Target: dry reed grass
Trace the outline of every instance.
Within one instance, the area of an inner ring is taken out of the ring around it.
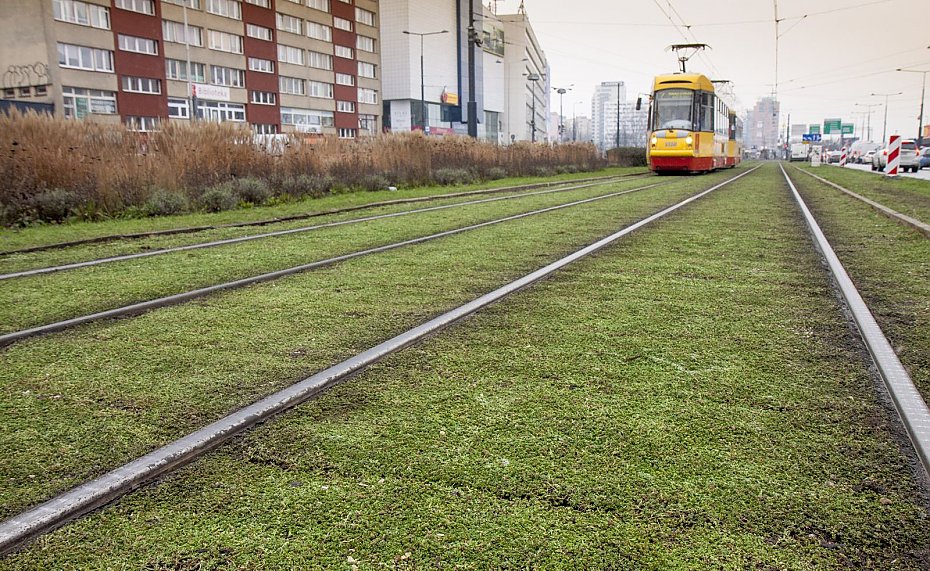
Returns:
[[[50,199],[67,215],[88,219],[119,215],[128,211],[144,212],[143,205],[156,194],[177,193],[189,204],[197,205],[204,192],[220,184],[245,177],[262,179],[278,197],[295,177],[310,175],[324,178],[342,189],[371,188],[385,182],[402,187],[435,183],[437,172],[455,170],[466,172],[473,180],[552,173],[556,168],[595,170],[605,165],[594,147],[588,144],[548,145],[517,144],[503,147],[462,137],[429,138],[418,134],[394,134],[356,140],[290,137],[281,149],[269,150],[253,143],[253,136],[245,126],[231,124],[168,122],[156,133],[136,133],[123,126],[53,118],[49,116],[14,111],[0,116],[0,220],[7,225],[57,217],[47,204]]]

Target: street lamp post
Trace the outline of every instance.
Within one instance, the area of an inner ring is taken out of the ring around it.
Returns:
[[[898,93],[880,94],[876,93],[872,93],[871,96],[885,97],[885,101],[884,105],[885,109],[884,114],[883,132],[882,141],[882,145],[887,145],[887,139],[886,141],[887,131],[887,124],[888,102],[888,98],[891,96],[901,95],[904,92],[896,92]]]
[[[564,136],[564,123],[563,102],[563,98],[564,94],[572,90],[573,83],[566,88],[561,88],[553,87],[553,90],[559,94],[560,98],[560,113],[558,130],[559,138],[559,143],[563,142]]]
[[[536,96],[535,94],[536,84],[542,77],[536,73],[529,73],[527,76],[527,80],[531,82],[532,88],[532,115],[530,124],[531,126],[531,142],[536,143]]]
[[[871,119],[872,111],[872,107],[878,107],[883,105],[879,103],[873,104],[865,104],[855,103],[855,106],[860,106],[868,108],[866,112],[868,116],[867,123],[867,128],[868,138],[870,142],[872,142]]]
[[[427,117],[425,97],[425,83],[424,60],[424,37],[428,36],[448,33],[448,30],[420,33],[403,30],[402,34],[419,36],[421,41],[420,59],[421,91],[421,116],[422,122],[421,126],[424,134],[429,135],[429,127]]]
[[[922,88],[920,102],[920,108],[917,140],[918,148],[922,148],[923,144],[923,125],[924,103],[926,88],[926,76],[929,71],[906,69],[898,68],[897,71],[904,72],[920,73],[923,75],[922,82]]]

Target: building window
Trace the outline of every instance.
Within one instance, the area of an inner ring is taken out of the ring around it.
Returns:
[[[253,130],[256,135],[273,135],[278,133],[277,125],[271,124],[252,124]]]
[[[123,51],[152,55],[158,55],[158,45],[156,40],[121,34],[118,34],[118,41],[119,49]]]
[[[335,80],[336,84],[346,86],[355,86],[355,77],[349,74],[339,73],[337,72],[335,75]]]
[[[161,81],[158,79],[127,76],[121,78],[122,91],[127,92],[151,94],[161,94]]]
[[[185,44],[185,27],[183,23],[166,20],[163,20],[162,24],[164,41]],[[194,46],[203,47],[203,39],[202,28],[194,26],[187,26],[186,42]]]
[[[103,29],[110,29],[109,10],[105,7],[87,3],[76,0],[53,0],[53,16],[56,20]]]
[[[251,103],[257,104],[268,105],[276,105],[276,95],[274,92],[254,91],[250,91],[250,99]]]
[[[35,87],[35,95],[38,97],[47,95],[47,86],[43,85],[40,85]]]
[[[358,7],[355,8],[356,16],[356,21],[363,24],[374,27],[375,25],[375,13]]]
[[[245,0],[247,3],[255,5],[266,8],[270,8],[270,0]]]
[[[302,20],[285,14],[277,13],[277,28],[280,30],[296,34],[302,34]]]
[[[339,138],[344,139],[355,139],[357,136],[357,130],[349,128],[338,128],[338,134]]]
[[[358,100],[360,103],[371,104],[378,104],[378,93],[376,90],[363,88],[358,88]]]
[[[223,102],[198,100],[197,108],[199,116],[206,120],[221,122],[245,122],[245,105]]]
[[[281,94],[301,95],[301,96],[306,94],[305,80],[298,78],[279,76],[279,90]]]
[[[329,70],[333,70],[333,55],[312,51],[308,51],[309,60],[308,61],[308,66],[319,69]]]
[[[332,40],[332,31],[331,27],[313,22],[307,21],[307,36],[311,38],[331,42]]]
[[[241,11],[241,6],[239,2],[235,0],[207,0],[207,4],[206,8],[207,12],[217,15],[238,20],[242,20]]]
[[[172,98],[168,98],[168,116],[172,118],[185,119],[190,119],[190,107],[188,99]]]
[[[356,39],[356,48],[359,50],[371,53],[375,53],[375,39],[368,37],[359,35]]]
[[[269,28],[268,28],[254,24],[247,24],[246,29],[246,34],[250,37],[267,41],[273,41],[273,31]]]
[[[348,59],[354,59],[354,53],[353,49],[348,47],[339,45],[335,45],[334,50],[335,56]]]
[[[358,64],[358,75],[361,77],[375,79],[376,77],[376,66],[370,63],[359,61]]]
[[[2,92],[2,97],[6,99],[11,99],[15,97],[15,89],[13,88],[4,88]]]
[[[274,61],[258,58],[248,57],[248,64],[249,70],[265,73],[274,73]]]
[[[334,127],[334,113],[331,111],[321,111],[306,109],[281,107],[281,122],[285,125],[292,125],[296,127],[298,131],[307,132],[322,133],[323,127]]]
[[[354,113],[356,110],[356,106],[354,102],[348,101],[337,101],[337,111],[345,113]]]
[[[141,132],[148,132],[157,131],[159,119],[158,117],[150,117],[130,116],[125,118],[125,122],[131,130]]]
[[[243,46],[242,37],[234,34],[213,30],[209,30],[209,48],[215,50],[239,54],[243,53]]]
[[[113,55],[112,51],[74,45],[57,43],[59,64],[61,67],[113,73]]]
[[[211,74],[212,83],[216,85],[236,87],[245,87],[245,71],[243,70],[215,65],[211,67],[212,76]]]
[[[92,113],[101,114],[117,114],[116,93],[111,91],[92,90],[88,89],[64,86],[62,90],[64,102],[63,108],[65,117],[81,119]]]
[[[171,80],[188,81],[188,75],[187,62],[182,60],[166,59],[166,77]],[[204,63],[190,62],[191,71],[190,80],[194,82],[203,83],[206,81],[206,67]]]
[[[278,44],[278,60],[285,63],[289,63],[299,65],[304,65],[304,51],[303,49],[281,44]]]
[[[163,1],[174,4],[184,6],[195,9],[200,9],[200,0],[163,0]]]
[[[353,25],[351,21],[342,18],[334,17],[333,20],[333,25],[335,28],[350,32],[353,31]]]
[[[118,8],[150,15],[155,15],[155,5],[154,0],[114,0],[114,6]]]
[[[330,4],[329,0],[307,0],[307,6],[321,11],[328,12],[330,11]]]
[[[310,97],[314,97],[330,99],[334,99],[334,88],[333,84],[309,80],[308,83],[308,94]]]
[[[377,130],[377,119],[376,115],[368,114],[359,114],[359,127],[361,131],[365,131],[367,134],[372,135],[376,134]]]

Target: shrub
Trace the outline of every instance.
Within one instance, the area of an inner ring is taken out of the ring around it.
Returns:
[[[33,200],[34,206],[39,219],[49,221],[62,221],[72,214],[73,209],[77,208],[80,204],[80,200],[75,193],[58,188],[36,194]]]
[[[182,194],[161,189],[156,189],[146,201],[142,209],[145,215],[150,216],[158,216],[179,214],[185,212],[189,207],[187,198]]]
[[[533,176],[544,177],[550,177],[557,173],[552,167],[544,166],[537,166],[532,170]]]
[[[268,184],[263,180],[253,177],[246,177],[235,180],[235,189],[239,200],[255,205],[260,205],[270,198],[272,194]]]
[[[377,174],[370,174],[361,178],[360,185],[363,190],[372,191],[387,190],[390,185],[390,181],[385,176]]]
[[[296,176],[291,176],[284,179],[279,183],[278,189],[280,193],[289,195],[296,198],[307,197],[319,198],[329,193],[334,184],[332,177],[324,175],[311,175],[301,174]]]
[[[434,172],[433,177],[435,182],[441,185],[457,185],[474,183],[476,178],[472,172],[467,169],[460,169],[449,168],[445,169],[439,169]]]
[[[208,212],[217,212],[234,209],[238,203],[238,197],[232,183],[227,182],[212,186],[205,191],[201,196],[199,200],[201,207]]]
[[[499,167],[490,167],[486,172],[486,176],[488,180],[496,180],[506,178],[509,176],[505,168]]]

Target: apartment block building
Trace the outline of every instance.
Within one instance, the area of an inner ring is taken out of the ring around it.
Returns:
[[[106,122],[122,121],[142,131],[153,129],[162,121],[199,119],[223,122],[247,123],[259,134],[294,132],[338,135],[347,139],[380,132],[381,117],[380,44],[378,0],[3,0],[0,4],[0,20],[8,31],[0,40],[0,69],[4,69],[0,95],[4,101],[46,108],[58,116]]]

